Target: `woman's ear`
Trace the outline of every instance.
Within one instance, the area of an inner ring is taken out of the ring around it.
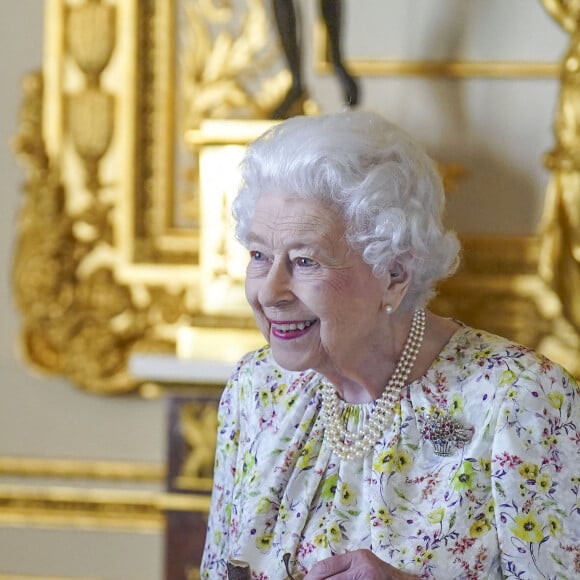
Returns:
[[[382,303],[383,309],[392,312],[396,311],[403,300],[408,290],[411,280],[411,276],[400,263],[395,262],[389,269],[385,279],[385,290]]]

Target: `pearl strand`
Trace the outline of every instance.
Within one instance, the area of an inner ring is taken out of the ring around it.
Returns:
[[[326,442],[341,459],[345,460],[364,457],[373,449],[388,425],[395,406],[399,401],[401,389],[405,386],[416,360],[424,338],[426,316],[424,309],[419,309],[414,312],[408,336],[400,358],[380,398],[376,400],[375,405],[363,427],[354,433],[348,430],[342,419],[342,403],[339,399],[333,385],[325,379],[322,380],[322,406],[321,413],[325,426],[324,438]]]

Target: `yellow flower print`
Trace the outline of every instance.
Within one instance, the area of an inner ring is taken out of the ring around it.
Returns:
[[[342,483],[340,489],[340,499],[342,504],[345,505],[350,506],[356,503],[356,495],[354,491],[351,486],[346,483]]]
[[[313,542],[317,547],[322,548],[327,548],[328,546],[328,541],[326,535],[323,533],[319,534],[318,534],[313,538]]]
[[[452,486],[459,492],[466,491],[472,488],[473,484],[473,480],[474,472],[472,464],[470,461],[464,461],[455,473],[451,481]]]
[[[393,469],[394,465],[395,455],[394,449],[388,449],[381,452],[373,464],[373,468],[376,472],[381,473],[390,473],[395,470]]]
[[[562,525],[560,520],[554,516],[548,516],[549,529],[550,535],[554,536],[558,534],[562,531]]]
[[[391,525],[393,520],[392,521],[392,517],[389,513],[386,508],[382,507],[378,509],[376,513],[378,518],[379,519],[386,525]]]
[[[284,403],[287,409],[291,409],[294,405],[298,397],[297,395],[294,395],[285,400],[285,402]]]
[[[517,392],[518,392],[516,388],[510,388],[507,392],[506,396],[507,396],[508,399],[513,399],[517,396]]]
[[[491,350],[489,349],[485,349],[478,351],[472,355],[472,359],[474,360],[483,359],[487,359],[491,354]]]
[[[475,537],[480,537],[491,529],[491,524],[487,518],[482,518],[473,522],[473,523],[470,527],[469,532],[470,536]]]
[[[525,542],[534,543],[538,543],[542,541],[543,537],[541,526],[537,519],[536,515],[532,510],[528,513],[519,515],[515,517],[514,525],[510,527],[511,530],[514,535]]]
[[[550,489],[552,485],[552,481],[551,476],[547,473],[541,473],[537,481],[537,484],[539,488],[540,489],[544,492],[548,492]]]
[[[270,394],[265,390],[261,390],[259,396],[259,401],[261,406],[264,407],[269,405],[270,401]]]
[[[329,543],[335,543],[342,539],[342,532],[338,523],[334,522],[328,526],[327,531],[327,535]]]
[[[539,468],[537,464],[527,463],[523,463],[519,468],[519,472],[522,477],[527,480],[535,480],[539,472]]]
[[[243,465],[243,471],[247,473],[248,472],[250,471],[255,467],[256,459],[250,452],[245,452],[244,456]]]
[[[260,535],[256,539],[256,546],[259,551],[263,553],[267,553],[271,546],[273,537],[273,533],[265,533]]]
[[[266,513],[270,510],[271,502],[268,498],[264,497],[262,497],[258,502],[257,509],[256,507],[257,513],[261,514]]]
[[[556,393],[550,393],[547,397],[548,401],[553,408],[557,409],[561,409],[561,408],[563,404],[564,398],[563,394],[559,392],[554,392]]]
[[[488,475],[491,473],[491,461],[487,459],[481,458],[479,460],[479,464],[483,472]]]
[[[422,552],[416,555],[414,559],[415,563],[419,565],[423,565],[428,563],[432,560],[434,556],[434,552],[431,550],[425,550],[425,552]]]
[[[445,509],[443,508],[439,508],[429,513],[427,516],[428,521],[432,524],[438,524],[442,522],[444,518],[445,513]]]
[[[398,472],[403,472],[407,471],[410,467],[412,463],[411,458],[405,451],[400,451],[396,456],[396,468]]]
[[[493,518],[495,513],[495,501],[496,500],[492,499],[485,505],[484,510],[484,514],[485,512],[488,516]]]
[[[557,445],[558,443],[558,439],[556,436],[552,435],[551,436],[545,437],[541,440],[543,446],[547,448],[552,448],[552,447]]]
[[[274,402],[278,402],[281,397],[287,392],[287,385],[283,383],[277,386],[274,390],[273,394],[273,398]]]
[[[327,478],[324,483],[321,493],[322,500],[331,500],[335,497],[338,481],[338,475],[336,474]]]
[[[452,396],[451,400],[450,411],[451,415],[464,411],[464,404],[463,397],[457,393]]]
[[[303,469],[307,468],[310,462],[312,453],[312,448],[314,444],[314,440],[311,440],[306,443],[301,452],[297,460],[296,465],[298,469]]]
[[[382,452],[378,455],[372,467],[379,473],[391,473],[395,471],[403,473],[408,470],[412,463],[410,455],[404,451],[398,451],[393,447]]]
[[[285,506],[280,506],[278,514],[278,519],[283,522],[287,520],[289,516],[289,512]]]
[[[243,459],[242,465],[240,469],[236,471],[236,483],[246,478],[250,478],[254,474],[255,470],[256,458],[249,452],[245,452]]]
[[[500,378],[500,386],[510,385],[514,383],[517,377],[516,373],[514,371],[510,370],[506,370],[501,373]]]

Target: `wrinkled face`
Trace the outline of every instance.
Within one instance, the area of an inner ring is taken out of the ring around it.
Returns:
[[[364,365],[370,349],[382,339],[379,318],[384,287],[358,253],[350,249],[344,239],[345,223],[336,211],[314,201],[264,194],[259,200],[250,230],[248,247],[250,254],[246,280],[246,296],[261,330],[271,345],[273,356],[282,367],[291,370],[314,369],[324,374]]]

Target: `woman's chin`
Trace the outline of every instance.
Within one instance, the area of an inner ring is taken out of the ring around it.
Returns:
[[[271,350],[273,358],[275,359],[276,363],[286,370],[296,372],[304,371],[312,368],[313,360],[311,353],[294,353],[288,352],[288,349],[281,347],[277,345],[271,344]]]

